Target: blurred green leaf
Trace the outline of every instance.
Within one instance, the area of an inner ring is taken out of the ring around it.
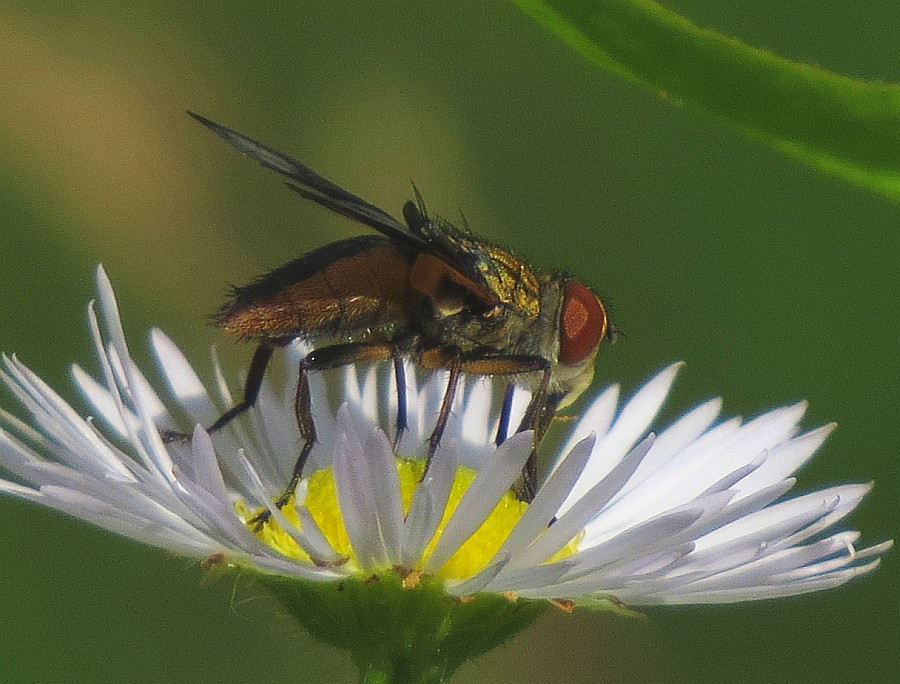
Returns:
[[[651,0],[513,0],[524,11],[595,64],[671,99],[705,111],[725,120],[751,137],[762,139],[779,150],[814,167],[900,201],[900,86],[857,80],[789,60],[696,25]]]

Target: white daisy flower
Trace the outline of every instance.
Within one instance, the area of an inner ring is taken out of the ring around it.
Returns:
[[[796,472],[821,446],[833,426],[801,432],[805,403],[776,408],[752,420],[719,419],[720,400],[706,401],[654,435],[654,421],[680,368],[676,363],[654,376],[628,400],[620,403],[618,386],[605,389],[583,413],[531,505],[517,500],[510,490],[530,453],[531,433],[515,434],[496,448],[497,419],[490,379],[475,376],[465,381],[441,443],[423,480],[422,454],[445,389],[441,372],[416,383],[414,367],[407,365],[408,427],[396,448],[389,437],[397,412],[397,390],[387,369],[343,370],[339,403],[334,411],[321,374],[311,377],[318,440],[294,498],[279,509],[273,504],[289,479],[300,440],[294,414],[293,389],[267,382],[250,416],[211,436],[204,429],[234,402],[218,367],[212,395],[168,336],[154,329],[150,341],[175,402],[163,401],[130,357],[107,274],[97,269],[102,327],[90,304],[91,330],[102,370],[98,380],[74,365],[73,377],[89,403],[91,417],[83,417],[15,357],[4,357],[2,378],[32,416],[26,423],[4,413],[5,430],[0,430],[0,463],[14,478],[0,481],[0,492],[41,503],[132,539],[222,566],[256,570],[267,577],[296,578],[307,593],[312,581],[345,588],[351,580],[393,576],[408,594],[421,582],[465,603],[488,594],[510,603],[551,598],[559,605],[646,606],[660,604],[721,603],[769,599],[835,587],[875,569],[892,542],[857,548],[859,532],[834,529],[870,491],[871,484],[848,484],[788,498]],[[190,442],[164,444],[159,431],[178,428],[168,408],[176,408],[196,425]],[[512,425],[529,401],[524,390],[517,393]],[[254,524],[262,510],[270,512],[264,525]]]

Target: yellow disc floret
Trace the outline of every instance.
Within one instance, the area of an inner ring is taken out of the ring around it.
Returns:
[[[517,522],[528,508],[528,504],[517,499],[512,492],[506,492],[483,523],[442,567],[436,574],[441,578],[459,580],[469,578],[483,569],[492,559]],[[299,496],[320,529],[337,553],[348,559],[348,565],[366,571],[376,571],[382,568],[359,568],[342,518],[332,469],[328,467],[315,472],[298,487]],[[422,570],[462,497],[478,473],[467,467],[462,466],[457,469],[444,513],[434,536],[413,570]],[[260,540],[289,557],[310,562],[309,556],[271,516],[262,526],[250,525]],[[400,483],[403,512],[407,514],[416,488],[420,482],[424,471],[425,461],[416,459],[396,459]],[[300,527],[296,506],[296,500],[293,496],[280,510],[294,526]],[[242,501],[235,508],[244,521],[250,521],[263,510],[251,511]],[[556,560],[568,556],[576,550],[577,537],[551,559]]]

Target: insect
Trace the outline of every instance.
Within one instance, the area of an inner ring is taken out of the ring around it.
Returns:
[[[591,382],[600,341],[612,335],[605,308],[599,297],[581,283],[561,273],[540,273],[505,250],[428,213],[419,193],[402,207],[403,222],[312,171],[299,161],[190,111],[190,115],[244,154],[288,178],[287,186],[303,197],[381,233],[340,240],[320,247],[232,291],[232,297],[219,311],[214,320],[225,331],[256,343],[241,401],[212,424],[209,431],[217,431],[255,404],[272,353],[300,337],[308,341],[313,350],[301,360],[294,407],[302,443],[289,485],[276,504],[284,504],[300,480],[307,458],[317,438],[310,405],[309,373],[365,361],[392,361],[398,389],[397,441],[406,425],[405,382],[402,359],[409,358],[425,369],[447,369],[448,382],[428,444],[427,462],[433,456],[447,423],[461,373],[510,377],[496,442],[506,439],[514,379],[532,384],[532,396],[517,431],[534,430],[534,447],[522,475],[519,497],[532,501],[537,481],[536,450],[558,408],[571,403]]]

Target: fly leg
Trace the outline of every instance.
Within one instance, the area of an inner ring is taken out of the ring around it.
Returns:
[[[395,380],[397,391],[397,404],[396,427],[393,443],[395,453],[398,448],[403,435],[408,426],[408,416],[406,386],[406,377],[404,364],[403,360],[400,356],[395,354],[393,360]]]
[[[507,386],[501,406],[501,410],[495,440],[495,445],[500,446],[508,437],[509,426],[513,404],[515,388],[515,383],[510,381]]]
[[[530,401],[517,432],[533,430],[534,434],[532,449],[524,468],[521,489],[516,492],[520,499],[530,503],[536,495],[538,478],[537,473],[537,450],[545,435],[553,419],[562,396],[548,393],[551,369],[547,367],[544,371],[542,378]]]
[[[208,428],[206,432],[213,433],[219,431],[234,419],[248,410],[256,403],[263,381],[266,368],[277,346],[283,346],[286,342],[280,343],[261,343],[256,349],[250,365],[245,383],[242,401],[234,406],[223,414]],[[189,440],[190,434],[173,431],[163,431],[161,435],[164,443]]]
[[[429,441],[426,463],[430,462],[446,427],[461,372],[476,375],[502,375],[509,376],[530,373],[542,372],[541,380],[532,398],[517,431],[535,430],[532,450],[522,474],[522,487],[515,490],[520,499],[529,502],[533,500],[537,487],[537,448],[553,417],[558,401],[548,401],[548,391],[552,368],[545,358],[534,356],[487,356],[482,353],[459,354],[456,350],[430,349],[420,354],[419,361],[423,366],[433,368],[447,367],[451,374],[433,432]],[[501,413],[497,437],[498,444],[505,440],[511,411],[512,393],[508,388]]]
[[[296,490],[302,476],[303,470],[313,447],[318,441],[312,412],[311,397],[309,382],[309,373],[311,369],[310,354],[301,362],[298,374],[298,382],[295,397],[295,414],[299,431],[303,443],[294,465],[289,483],[285,490],[275,501],[276,507],[280,509],[285,505]],[[261,522],[258,515],[252,522],[256,523],[263,522],[268,518],[268,509],[264,513],[265,517]]]
[[[393,345],[376,344],[340,344],[317,349],[309,353],[300,363],[297,388],[295,396],[295,413],[302,444],[287,487],[275,501],[275,506],[280,508],[286,505],[296,490],[311,452],[318,439],[313,416],[309,377],[310,372],[332,369],[360,362],[375,362],[396,358],[397,352]],[[270,511],[265,509],[249,521],[250,525],[258,529],[270,518]]]
[[[531,502],[534,498],[537,488],[537,450],[550,423],[559,401],[549,401],[548,392],[552,369],[545,358],[533,356],[508,356],[502,357],[473,358],[462,362],[462,371],[486,375],[514,375],[526,373],[541,373],[541,380],[533,394],[516,433],[533,429],[534,435],[531,452],[522,473],[522,485],[515,488],[518,498],[526,502]],[[512,393],[508,388],[503,404],[498,429],[497,440],[498,446],[501,438],[505,439],[511,412]]]
[[[453,356],[448,365],[449,376],[447,386],[434,427],[428,441],[426,456],[426,462],[422,477],[424,479],[447,424],[458,385],[461,368],[459,356]]]

